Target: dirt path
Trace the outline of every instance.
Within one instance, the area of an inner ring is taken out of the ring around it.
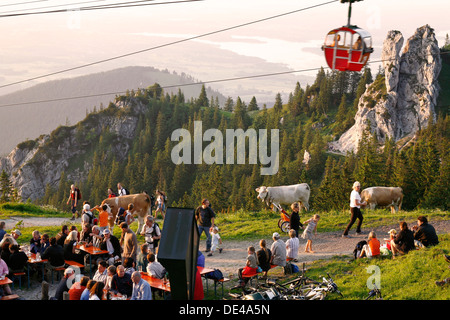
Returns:
[[[299,267],[304,262],[308,263],[316,260],[333,258],[332,257],[338,255],[346,255],[351,256],[356,243],[362,240],[366,240],[370,231],[375,231],[379,240],[388,237],[388,231],[393,228],[398,229],[398,225],[391,225],[372,229],[362,228],[363,234],[359,235],[355,235],[355,226],[350,232],[351,238],[341,238],[342,231],[334,232],[318,233],[313,242],[313,249],[316,253],[305,253],[304,248],[306,241],[300,237],[300,245],[298,261]],[[252,245],[258,249],[259,247],[259,240],[249,241],[232,241],[224,240],[222,247],[224,248],[222,253],[216,253],[210,257],[206,256],[205,249],[205,238],[200,239],[200,249],[205,255],[205,265],[210,268],[216,268],[221,270],[225,276],[233,279],[237,279],[237,270],[244,266],[246,259],[248,246]],[[24,227],[52,225],[60,225],[71,222],[68,218],[25,218],[24,221]],[[35,282],[31,290],[20,290],[16,287],[15,292],[25,299],[30,300],[39,300],[41,293],[40,283]],[[438,234],[450,233],[450,220],[447,221],[435,221],[431,222]],[[20,219],[16,218],[6,220],[6,230],[11,229]],[[265,239],[269,248],[273,242],[269,234]],[[56,281],[55,284],[50,286],[50,295],[54,294],[56,287]],[[284,233],[281,240],[286,241],[289,237]]]

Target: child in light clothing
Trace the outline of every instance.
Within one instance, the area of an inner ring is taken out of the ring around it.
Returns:
[[[296,235],[296,231],[292,228],[289,232],[290,237],[286,242],[287,258],[296,262],[297,260],[299,245],[299,240]]]
[[[217,249],[218,249],[220,254],[222,252],[222,248],[219,246],[223,243],[222,242],[221,238],[218,232],[218,227],[216,226],[214,226],[211,231],[212,231],[212,244],[210,252],[207,256],[212,256],[214,251]]]
[[[307,242],[305,248],[305,252],[310,253],[315,253],[312,249],[312,245],[313,231],[317,236],[317,225],[319,221],[320,217],[319,215],[315,214],[312,218],[304,222],[304,224],[308,224],[302,235],[302,238],[307,240]]]

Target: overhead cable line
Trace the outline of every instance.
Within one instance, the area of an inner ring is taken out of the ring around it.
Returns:
[[[36,1],[31,1],[18,3],[8,4],[4,4],[0,5],[0,7],[14,6],[27,4],[41,2],[46,2],[50,0],[34,0]]]
[[[14,12],[23,12],[35,10],[47,9],[60,7],[76,5],[79,5],[97,2],[103,2],[107,0],[93,0],[91,1],[87,1],[72,3],[63,4],[55,5],[40,7],[31,8],[19,9],[8,11],[6,11],[0,12],[0,16],[1,15]],[[67,8],[67,10],[72,10],[68,8]],[[47,0],[46,0],[44,1],[49,1]]]
[[[65,13],[68,11],[84,11],[99,10],[121,8],[125,8],[147,6],[162,5],[179,3],[192,2],[205,1],[203,0],[186,0],[170,1],[153,3],[154,0],[144,0],[142,1],[135,1],[136,4],[129,4],[125,3],[117,4],[107,4],[100,6],[78,7],[80,8],[63,9],[43,11],[31,12],[21,12],[17,13],[5,14],[0,15],[0,18],[6,18],[23,16],[36,15],[48,14],[59,13]],[[146,2],[144,3],[136,3],[138,2]]]
[[[103,63],[127,57],[158,49],[181,43],[224,32],[258,23],[274,19],[293,14],[315,8],[333,3],[340,0],[333,0],[330,1],[307,7],[276,15],[229,27],[183,39],[148,48],[132,52],[109,58],[78,66],[61,70],[27,79],[3,85],[0,86],[0,90],[2,88],[11,86],[47,77],[80,69]]]
[[[234,81],[251,79],[258,78],[275,76],[298,73],[314,71],[318,71],[322,69],[331,69],[328,67],[317,67],[311,68],[298,70],[279,72],[270,73],[238,77],[220,79],[190,83],[186,83],[178,84],[171,85],[161,86],[161,89],[167,89],[177,87],[183,87],[216,83]],[[4,105],[0,105],[0,108],[6,107],[26,105],[41,103],[55,102],[88,98],[111,95],[118,95],[123,94],[131,90],[138,90],[141,88],[136,88],[134,89],[127,89],[126,91],[103,93],[94,94],[81,96],[69,97],[58,98],[45,100],[24,102],[14,103]],[[379,60],[373,61],[369,61],[368,64],[377,63],[395,60],[397,58],[393,58],[389,59]],[[450,52],[441,52],[437,55],[449,54]],[[435,54],[430,54],[426,56],[434,55]]]

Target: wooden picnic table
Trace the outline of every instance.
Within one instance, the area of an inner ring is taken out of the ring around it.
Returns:
[[[141,276],[143,280],[147,281],[150,285],[151,287],[162,290],[166,292],[170,292],[170,282],[163,279],[161,279],[148,275],[148,273],[146,272],[141,271]]]
[[[28,257],[27,266],[28,285],[28,288],[30,288],[30,265],[40,264],[42,269],[42,281],[46,280],[45,279],[45,270],[44,263],[48,263],[48,259],[42,259],[36,260],[36,254],[34,253],[30,253]]]
[[[11,280],[7,277],[6,277],[2,280],[0,280],[0,285],[7,285],[12,283],[13,281]]]
[[[75,248],[83,251],[89,254],[89,264],[90,278],[92,274],[91,273],[92,255],[99,255],[108,254],[110,253],[106,250],[102,250],[98,247],[81,245],[78,244]]]

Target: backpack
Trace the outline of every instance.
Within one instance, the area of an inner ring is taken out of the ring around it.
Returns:
[[[121,207],[120,207],[117,214],[115,221],[115,224],[118,225],[119,225],[123,222],[125,222],[125,209]]]
[[[90,212],[86,211],[85,213],[89,218],[89,224],[93,225],[91,224],[93,224],[94,216],[92,212]]]
[[[125,188],[123,188],[123,189],[125,195],[129,195],[130,194],[128,190]]]
[[[357,259],[359,255],[362,250],[363,246],[367,244],[367,241],[363,240],[361,241],[359,241],[356,246],[353,252],[354,258]]]
[[[156,221],[155,221],[153,225],[153,230],[151,234],[152,236],[156,236],[156,227],[157,227],[161,230],[159,226]],[[158,240],[153,240],[153,247],[155,248],[157,247],[160,240],[161,239],[156,239]]]
[[[291,263],[291,265],[292,273],[296,273],[300,272],[299,267],[295,264]]]
[[[215,270],[205,274],[205,277],[209,279],[212,279],[216,281],[220,280],[224,278],[223,273],[218,269],[213,269]]]
[[[77,187],[76,186],[74,192],[77,192],[77,200],[80,200],[81,198],[81,192],[79,188]],[[71,198],[74,199],[74,196]]]

